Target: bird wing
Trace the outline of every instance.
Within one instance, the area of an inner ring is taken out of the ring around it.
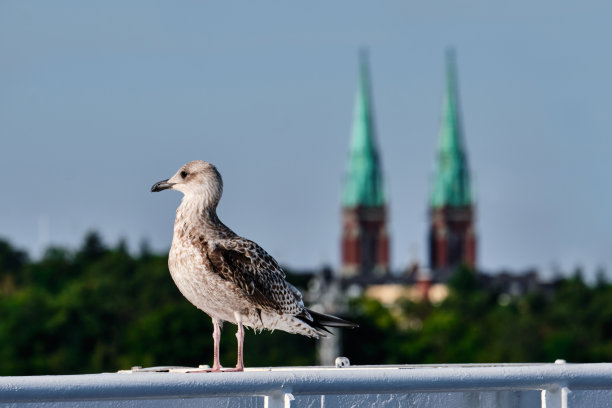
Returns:
[[[213,269],[220,277],[237,285],[260,309],[279,313],[296,315],[302,313],[304,309],[300,291],[285,281],[285,274],[273,257],[255,243],[246,239],[240,238],[219,242],[207,248],[206,255]]]

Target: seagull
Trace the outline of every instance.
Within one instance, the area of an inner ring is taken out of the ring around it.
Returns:
[[[249,327],[255,330],[280,330],[316,338],[325,337],[329,327],[356,328],[356,324],[337,317],[316,312],[306,308],[299,290],[285,279],[285,274],[275,259],[254,242],[239,236],[221,222],[216,213],[216,209],[222,195],[223,185],[221,175],[213,164],[204,161],[196,160],[183,165],[171,178],[155,183],[150,191],[157,192],[169,189],[182,191],[183,197],[176,213],[172,242],[168,262],[170,274],[181,293],[195,306],[210,316],[213,322],[214,362],[211,371],[216,372],[223,370],[219,360],[219,346],[222,322],[229,322],[237,325],[237,363],[235,368],[223,371],[244,371],[243,359],[244,327]]]

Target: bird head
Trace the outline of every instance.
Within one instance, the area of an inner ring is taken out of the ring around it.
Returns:
[[[184,165],[170,178],[156,183],[152,186],[151,191],[156,192],[162,191],[168,189],[178,190],[184,194],[186,198],[199,197],[216,206],[222,194],[223,186],[221,175],[213,164],[199,160],[195,160]]]

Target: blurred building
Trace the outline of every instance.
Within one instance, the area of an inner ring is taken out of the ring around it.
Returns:
[[[363,50],[360,55],[360,69],[359,82],[355,106],[349,160],[342,201],[342,266],[341,275],[346,278],[358,276],[386,276],[389,272],[389,239],[386,225],[387,219],[387,206],[380,157],[376,142],[374,113],[367,56]]]
[[[376,141],[376,133],[370,76],[366,51],[360,53],[359,82],[354,113],[348,166],[342,198],[342,258],[341,279],[366,286],[370,284],[386,284],[391,279],[389,268],[389,238],[387,226],[387,205],[381,161]],[[445,282],[456,268],[462,264],[476,268],[475,208],[471,186],[469,167],[462,126],[454,54],[449,50],[446,62],[446,85],[438,143],[435,175],[429,200],[429,265],[431,272],[424,273],[411,271],[408,281],[419,282],[426,292],[428,281]]]
[[[414,302],[428,301],[435,305],[443,301],[449,294],[447,283],[452,274],[463,264],[476,272],[478,285],[497,295],[501,304],[511,298],[529,293],[552,294],[558,284],[541,282],[533,271],[521,274],[509,273],[491,275],[477,269],[477,239],[475,231],[475,204],[461,119],[455,54],[450,50],[446,55],[445,89],[436,156],[436,167],[429,199],[429,268],[414,259],[405,270],[390,273],[387,201],[380,156],[377,145],[372,95],[367,54],[362,50],[359,65],[359,82],[353,120],[348,167],[342,195],[342,228],[341,251],[342,266],[339,275],[326,268],[313,274],[305,297],[315,310],[342,315],[346,310],[349,299],[364,296],[378,300],[381,304],[392,308],[404,299]],[[336,335],[319,342],[319,363],[330,365],[341,350],[340,332],[334,331]]]
[[[472,268],[476,268],[476,237],[474,229],[475,207],[471,189],[470,174],[462,127],[454,52],[448,51],[446,63],[446,88],[444,97],[440,130],[438,142],[436,170],[429,203],[429,262],[434,280],[444,282],[459,265],[464,264]]]

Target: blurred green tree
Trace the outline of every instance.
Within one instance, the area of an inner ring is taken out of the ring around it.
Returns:
[[[80,248],[74,252],[58,247],[49,247],[40,260],[30,261],[25,253],[14,248],[6,241],[0,241],[0,375],[56,374],[113,371],[134,366],[210,364],[212,359],[212,325],[209,317],[194,307],[180,294],[168,272],[166,255],[156,255],[144,242],[138,255],[131,255],[124,240],[109,248],[96,232],[86,236]],[[552,361],[561,358],[574,362],[612,361],[612,287],[601,270],[595,285],[585,284],[580,269],[572,277],[560,280],[553,294],[534,293],[518,296],[487,289],[473,270],[461,266],[449,281],[450,295],[440,304],[402,300],[391,306],[384,306],[375,300],[363,297],[350,301],[348,318],[360,324],[360,328],[342,332],[344,354],[355,364],[519,362]],[[248,333],[245,343],[245,362],[248,366],[311,365],[316,363],[316,340],[281,332]],[[226,324],[221,343],[221,360],[227,366],[234,366],[236,357],[235,325]],[[287,272],[288,280],[303,289],[307,283],[306,275]]]

